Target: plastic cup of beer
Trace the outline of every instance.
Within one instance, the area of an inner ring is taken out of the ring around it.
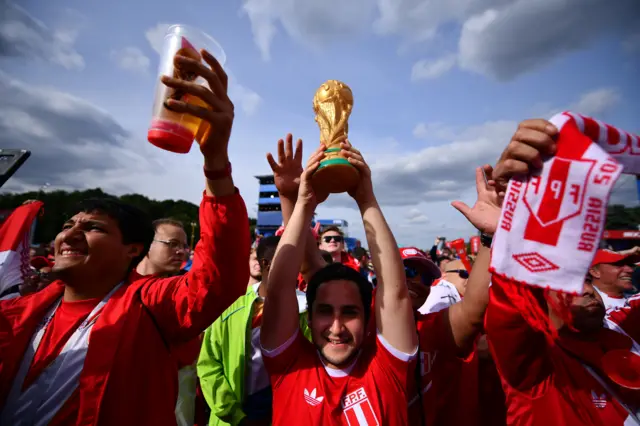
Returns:
[[[215,57],[222,67],[226,60],[225,52],[215,39],[198,29],[183,25],[172,25],[166,32],[160,59],[158,78],[153,106],[152,118],[148,133],[148,141],[158,147],[176,153],[188,153],[196,136],[207,130],[208,123],[202,123],[201,119],[188,114],[174,112],[167,108],[167,100],[172,99],[200,106],[207,106],[200,98],[186,93],[179,89],[170,88],[160,81],[160,76],[164,75],[208,86],[207,80],[189,71],[184,71],[175,66],[174,60],[176,56],[185,56],[204,62],[199,50],[205,49]]]

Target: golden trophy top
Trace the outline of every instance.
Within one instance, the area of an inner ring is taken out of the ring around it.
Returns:
[[[329,80],[322,84],[315,94],[313,101],[313,107],[315,114],[315,120],[318,124],[320,129],[320,141],[328,148],[340,143],[341,137],[348,136],[348,125],[347,121],[351,113],[353,106],[353,95],[351,89],[345,83],[335,80]]]

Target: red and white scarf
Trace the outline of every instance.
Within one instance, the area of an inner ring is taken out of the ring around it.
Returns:
[[[620,173],[640,174],[640,138],[591,118],[568,112],[555,115],[550,121],[559,129],[556,156],[543,159],[543,168],[527,176],[516,176],[510,182],[506,192],[498,229],[493,238],[491,270],[494,276],[513,282],[576,294],[581,293],[585,277],[597,249],[604,230],[609,195]]]
[[[17,207],[0,227],[0,294],[15,284],[21,284],[29,272],[29,257],[30,241],[32,226],[36,219],[44,204],[39,201]]]

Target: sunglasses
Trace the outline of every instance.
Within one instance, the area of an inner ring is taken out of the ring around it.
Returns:
[[[455,270],[449,270],[444,272],[447,273],[456,273],[463,279],[468,279],[469,277],[469,272],[466,270],[461,269],[457,269]]]
[[[421,279],[422,283],[426,285],[430,285],[432,281],[430,278],[422,274],[421,273],[420,271],[415,268],[407,266],[405,266],[405,276],[408,278],[414,278],[419,276]]]
[[[336,242],[337,243],[342,243],[343,241],[343,237],[341,236],[324,236],[323,239],[324,242],[327,243],[331,242],[332,240]]]

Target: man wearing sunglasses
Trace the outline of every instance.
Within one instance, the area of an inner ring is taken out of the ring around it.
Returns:
[[[443,272],[442,277],[434,282],[429,295],[425,303],[419,309],[420,313],[425,314],[442,310],[462,300],[464,296],[469,276],[469,273],[461,260],[456,259],[448,262],[442,270]]]
[[[327,252],[331,254],[334,263],[341,263],[354,269],[360,271],[359,265],[352,256],[349,255],[345,250],[344,239],[344,235],[338,227],[334,226],[330,226],[325,228],[320,235],[319,242],[319,249]]]

